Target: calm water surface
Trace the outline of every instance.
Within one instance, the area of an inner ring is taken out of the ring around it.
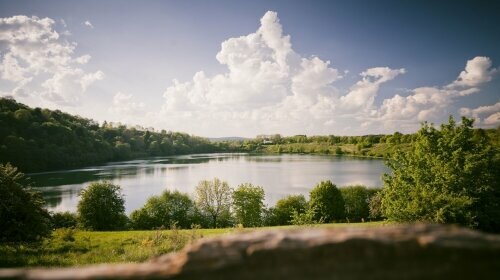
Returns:
[[[209,180],[217,177],[228,182],[232,188],[242,183],[250,183],[264,187],[267,205],[273,205],[279,199],[291,194],[303,194],[307,196],[314,185],[323,180],[330,180],[339,186],[361,184],[371,187],[378,187],[382,185],[381,174],[389,172],[382,160],[348,157],[313,155],[258,155],[236,154],[199,154],[170,157],[157,157],[131,161],[117,162],[87,168],[32,174],[28,174],[37,185],[47,202],[48,209],[52,211],[76,211],[76,206],[79,200],[78,193],[92,181],[107,180],[120,185],[125,196],[127,213],[141,207],[150,196],[160,194],[164,189],[177,190],[193,195],[198,182],[202,180]]]

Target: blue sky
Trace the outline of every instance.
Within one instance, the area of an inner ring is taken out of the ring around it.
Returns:
[[[490,1],[81,1],[0,1],[0,94],[9,95],[28,105],[59,109],[101,121],[107,120],[190,133],[203,136],[254,136],[261,133],[358,135],[371,133],[414,132],[423,120],[439,123],[446,120],[448,115],[476,117],[478,127],[497,127],[500,123],[500,86],[498,66],[500,59],[500,4]]]

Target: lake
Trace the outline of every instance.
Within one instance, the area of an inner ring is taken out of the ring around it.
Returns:
[[[127,214],[143,205],[150,196],[161,194],[163,190],[178,190],[194,196],[196,184],[202,180],[209,180],[216,177],[226,181],[234,188],[243,183],[250,183],[264,187],[267,205],[274,205],[277,200],[291,194],[303,194],[307,197],[311,189],[319,182],[323,180],[330,180],[338,186],[360,184],[370,187],[378,187],[382,186],[381,175],[390,172],[381,159],[360,158],[356,157],[327,155],[302,155],[296,154],[266,155],[231,154],[203,154],[163,157],[156,157],[144,159],[111,163],[79,169],[29,174],[35,183],[47,202],[47,208],[52,211],[76,211],[76,206],[79,200],[78,193],[92,181],[108,180],[121,186],[126,201],[125,205]]]

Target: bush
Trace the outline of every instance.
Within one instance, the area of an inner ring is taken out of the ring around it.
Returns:
[[[143,229],[168,228],[173,224],[185,229],[190,227],[194,222],[192,219],[195,211],[194,207],[194,203],[188,196],[177,191],[172,192],[166,189],[160,196],[154,196],[148,199],[145,205],[140,209],[133,211],[131,215],[131,224],[134,229]]]
[[[53,229],[64,228],[76,228],[77,226],[77,214],[73,213],[67,211],[65,212],[59,212],[53,213],[51,214],[52,226]]]
[[[314,209],[316,209],[316,220],[318,221],[321,219],[327,223],[341,220],[345,217],[344,200],[340,191],[331,181],[321,181],[310,193],[310,199],[309,206]]]
[[[401,222],[426,221],[440,223],[455,223],[484,230],[496,232],[500,231],[500,175],[499,171],[500,161],[498,150],[490,144],[487,135],[479,133],[475,134],[472,128],[473,119],[462,118],[462,123],[457,126],[454,120],[450,117],[449,123],[441,125],[440,131],[425,122],[414,138],[411,148],[407,151],[400,151],[387,164],[393,171],[391,175],[384,174],[384,185],[382,201],[382,207],[384,215],[391,220]]]
[[[269,225],[288,225],[292,224],[292,218],[294,213],[301,214],[305,212],[307,208],[307,203],[305,197],[302,195],[290,195],[282,199],[278,200],[274,208],[270,208],[268,211],[268,216],[267,220]]]
[[[254,186],[251,184],[242,184],[233,192],[232,196],[233,202],[233,206],[236,222],[241,224],[245,227],[254,227],[262,225],[262,214],[264,206],[264,192],[263,188],[258,186]]]
[[[104,181],[102,182],[95,182],[91,184],[79,194],[81,198],[77,207],[79,220],[82,226],[87,229],[99,231],[110,230],[120,230],[125,228],[127,223],[127,217],[125,216],[124,199],[121,193],[121,189],[118,185],[114,185],[109,182]]]
[[[39,193],[32,190],[30,184],[22,172],[18,172],[17,168],[9,164],[4,165],[0,163],[0,241],[14,242],[21,241],[36,241],[50,234],[50,215],[43,207],[45,203],[43,199]]]

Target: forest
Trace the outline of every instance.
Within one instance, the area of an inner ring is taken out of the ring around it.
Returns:
[[[140,127],[128,127],[124,125],[105,122],[101,125],[93,120],[72,115],[56,110],[36,108],[31,108],[8,98],[0,98],[0,162],[10,162],[24,172],[37,172],[49,170],[72,168],[112,161],[123,160],[151,156],[163,156],[196,153],[206,153],[224,151],[224,144],[213,143],[204,138],[189,135],[185,133],[166,131],[157,132]]]

